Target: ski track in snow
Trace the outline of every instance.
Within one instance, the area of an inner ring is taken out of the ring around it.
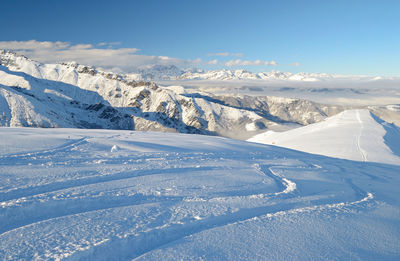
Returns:
[[[9,160],[17,159],[15,158],[23,159],[37,157],[49,155],[62,151],[66,151],[70,149],[75,148],[80,145],[88,143],[87,142],[87,138],[89,137],[85,137],[77,140],[73,140],[70,142],[68,142],[57,147],[52,149],[45,149],[37,151],[31,151],[20,153],[5,155],[0,156],[0,161],[0,165],[5,163],[6,165]],[[4,163],[1,162],[2,160]]]
[[[7,201],[12,200],[24,199],[17,205],[23,205],[26,198],[72,188],[82,187],[95,184],[108,182],[156,174],[179,173],[183,173],[197,171],[205,171],[217,168],[206,167],[200,168],[194,167],[192,168],[183,168],[157,169],[133,171],[132,173],[126,172],[119,173],[102,176],[98,176],[81,180],[75,180],[64,182],[59,182],[56,184],[48,184],[41,186],[31,187],[8,193],[0,194],[0,206],[7,206]],[[36,205],[42,210],[37,214],[41,214],[36,217],[32,214],[29,223],[22,222],[17,225],[7,227],[4,223],[0,230],[0,235],[9,231],[23,227],[34,223],[70,215],[80,214],[93,211],[125,206],[130,206],[158,202],[157,197],[147,197],[138,195],[140,197],[128,197],[125,199],[120,196],[117,201],[105,202],[90,202],[86,203],[80,200],[79,208],[74,209],[78,204],[74,201],[66,204],[58,203],[55,211],[50,211],[56,206],[41,206],[34,201],[29,203]],[[262,196],[266,198],[290,193],[294,191],[296,187],[295,183],[285,178],[281,178],[278,174],[274,173],[270,167],[269,168],[255,164],[256,168],[265,175],[271,177],[282,184],[284,190],[279,192],[262,194],[256,194],[247,196],[249,199]],[[183,197],[170,197],[168,198],[163,198],[162,202],[175,201],[179,199],[183,200]],[[223,200],[229,197],[214,197],[207,200]],[[139,203],[131,204],[130,201],[139,201]],[[46,212],[47,207],[51,208]],[[14,216],[18,216],[18,211]],[[107,190],[102,191],[107,193]],[[100,203],[99,205],[95,203]]]
[[[352,202],[341,202],[333,204],[324,204],[301,208],[295,208],[295,203],[287,203],[281,202],[279,207],[274,206],[270,207],[263,206],[255,208],[244,209],[237,212],[221,216],[214,217],[184,226],[162,226],[155,229],[151,233],[147,234],[143,237],[126,238],[107,242],[108,245],[100,245],[99,248],[104,250],[91,249],[92,259],[102,258],[100,259],[116,258],[115,253],[107,257],[107,249],[119,249],[118,253],[126,253],[128,250],[127,246],[144,244],[142,242],[147,242],[146,237],[151,238],[151,246],[147,248],[137,250],[136,255],[128,256],[134,260],[144,256],[147,253],[185,237],[189,236],[211,229],[241,222],[264,216],[270,218],[283,215],[296,213],[300,212],[321,211],[334,208],[339,209],[346,207],[354,206],[363,202],[373,199],[373,194],[368,192],[362,199]],[[283,194],[288,194],[294,192],[296,188],[296,184],[288,179],[282,178],[277,174],[272,171],[272,167],[267,166],[261,166],[256,164],[256,168],[263,172],[267,176],[271,176],[271,174],[281,181],[281,185],[285,188],[283,191],[272,193],[273,197]],[[261,196],[259,195],[250,195],[250,199],[253,196]],[[269,194],[265,194],[264,197],[270,196]],[[86,258],[85,255],[79,258]],[[273,167],[283,167],[278,165]],[[82,254],[78,252],[78,257]],[[289,196],[287,199],[293,198]]]
[[[359,110],[357,110],[356,114],[358,122],[359,122],[360,126],[360,131],[357,138],[357,147],[361,155],[362,159],[362,161],[366,162],[367,160],[367,155],[366,151],[362,149],[360,144],[361,138],[361,136],[363,132],[363,123],[361,119]]]
[[[340,210],[341,208],[353,206],[365,202],[374,198],[372,193],[368,192],[365,197],[359,200],[351,202],[341,202],[333,204],[329,204],[317,205],[309,207],[299,208],[295,208],[293,204],[281,204],[278,211],[274,208],[263,207],[243,210],[239,214],[232,214],[222,222],[220,221],[221,217],[216,218],[207,222],[207,224],[197,224],[195,229],[191,228],[188,233],[183,234],[176,231],[171,231],[175,236],[171,238],[165,239],[160,242],[146,251],[137,256],[132,260],[136,260],[142,257],[147,253],[178,240],[182,238],[196,234],[206,230],[246,221],[256,218],[264,216],[268,218],[301,212],[322,211],[335,208]],[[283,194],[288,194],[294,192],[296,189],[296,183],[285,178],[281,178],[281,176],[272,170],[272,167],[262,166],[256,164],[256,168],[258,169],[268,176],[268,172],[274,176],[281,180],[281,184],[286,188],[283,191],[272,193],[276,196]],[[283,167],[278,165],[273,167]]]
[[[155,168],[150,164],[143,169],[118,171],[106,175],[102,174],[78,179],[54,181],[42,185],[23,187],[0,193],[0,220],[4,221],[0,229],[0,243],[5,238],[38,227],[56,224],[72,218],[68,226],[63,226],[46,235],[35,239],[40,241],[49,240],[81,225],[80,217],[88,222],[101,212],[155,204],[164,207],[167,215],[171,215],[172,207],[181,205],[194,207],[193,212],[200,211],[196,209],[198,201],[232,209],[222,213],[193,216],[193,219],[169,223],[165,221],[139,232],[120,237],[111,235],[105,237],[101,243],[90,242],[88,249],[77,248],[63,254],[62,256],[74,259],[114,259],[137,258],[174,241],[208,230],[262,217],[273,218],[278,216],[307,211],[321,211],[334,208],[339,210],[361,204],[374,198],[372,193],[364,191],[355,185],[349,177],[345,181],[358,199],[351,201],[342,201],[342,191],[338,192],[339,198],[331,194],[315,196],[313,191],[307,193],[297,190],[302,187],[284,173],[299,167],[295,165],[266,164],[262,157],[254,158],[248,157],[244,160],[250,162],[248,171],[254,171],[274,181],[279,191],[272,191],[267,186],[264,192],[245,195],[234,195],[233,191],[223,193],[233,195],[217,196],[196,196],[193,200],[190,196],[178,195],[147,194],[138,192],[124,194],[124,190],[130,188],[123,186],[136,179],[160,175],[168,176],[168,174],[181,175],[217,171],[227,171],[226,167],[216,165],[208,166],[199,166],[197,161],[185,166],[165,168]],[[12,166],[12,159],[32,161],[45,157],[56,159],[77,148],[90,143],[88,136],[51,149],[1,156],[0,161],[3,166]],[[204,157],[204,161],[216,159],[229,159],[229,154],[212,153]],[[173,157],[168,157],[166,152],[162,160],[169,166],[176,164]],[[323,171],[323,166],[310,164],[307,171]],[[183,156],[188,159],[199,157],[196,153],[188,153]],[[101,184],[108,185],[97,195],[96,187]],[[149,153],[146,157],[157,159],[161,153]],[[8,250],[3,250],[5,256],[12,255]],[[315,202],[310,206],[303,206],[305,202]],[[56,253],[46,257],[57,258]],[[244,204],[235,205],[242,200]],[[38,254],[44,259],[43,253]]]
[[[157,175],[161,173],[171,173],[169,172],[178,173],[185,173],[189,171],[202,171],[215,169],[217,168],[209,167],[198,168],[194,167],[189,167],[185,168],[156,169],[142,170],[137,170],[129,172],[121,172],[99,176],[71,180],[63,181],[31,187],[28,187],[14,190],[10,192],[2,193],[0,191],[0,200],[4,202],[6,201],[19,199],[20,198],[53,192],[60,191],[66,189],[108,182],[132,178],[137,177],[153,175]]]

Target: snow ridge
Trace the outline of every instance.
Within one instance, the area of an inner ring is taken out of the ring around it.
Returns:
[[[249,141],[275,145],[312,153],[353,160],[378,162],[392,164],[400,164],[400,155],[397,149],[400,139],[400,132],[398,127],[392,124],[382,121],[367,110],[347,110],[336,115],[325,119],[324,121],[281,133],[270,131],[265,132],[252,137]]]

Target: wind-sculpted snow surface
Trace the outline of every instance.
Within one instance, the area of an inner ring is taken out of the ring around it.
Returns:
[[[400,166],[349,161],[307,154],[277,147],[209,136],[122,131],[59,129],[0,128],[0,260],[51,260],[55,259],[82,260],[248,260],[341,259],[398,259],[400,255],[400,202],[399,198]]]

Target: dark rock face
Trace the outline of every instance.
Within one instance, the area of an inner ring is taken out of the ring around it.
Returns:
[[[89,74],[93,76],[96,74],[96,71],[92,68],[85,66],[84,67],[77,70],[80,73],[84,73]]]
[[[98,111],[103,108],[104,108],[105,105],[101,103],[96,103],[98,104],[93,104],[86,107],[87,110],[91,110]]]

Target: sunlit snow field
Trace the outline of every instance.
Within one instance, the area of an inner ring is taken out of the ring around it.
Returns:
[[[0,128],[0,260],[36,259],[107,260],[124,259],[147,260],[191,259],[224,260],[307,260],[311,259],[374,260],[397,260],[400,256],[400,166],[380,163],[362,162],[325,157],[272,146],[208,136],[126,131],[14,128]]]
[[[321,122],[283,132],[275,132],[270,130],[252,137],[249,141],[257,142],[267,144],[273,144],[279,146],[332,157],[362,161],[368,161],[400,165],[400,128],[395,125],[382,120],[368,110],[348,110],[331,117],[325,119]]]

